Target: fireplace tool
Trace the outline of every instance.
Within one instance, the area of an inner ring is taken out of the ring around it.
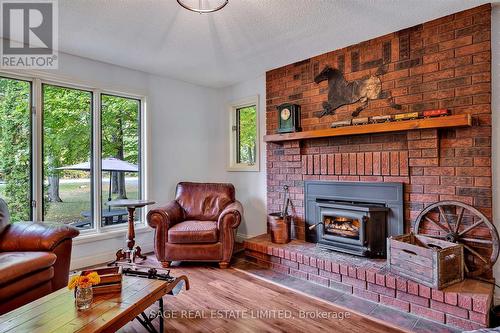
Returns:
[[[273,243],[284,244],[290,242],[291,238],[291,217],[288,213],[288,208],[290,204],[289,192],[289,188],[285,185],[283,188],[284,192],[284,199],[283,204],[281,212],[274,213],[268,214],[268,229],[271,235],[271,239]]]

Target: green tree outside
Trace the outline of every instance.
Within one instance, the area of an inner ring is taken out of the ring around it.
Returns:
[[[0,78],[0,180],[3,180],[4,184],[0,184],[0,196],[4,197],[9,206],[12,221],[30,220],[30,203],[31,195],[30,191],[31,145],[30,86],[29,82]]]
[[[257,114],[255,106],[248,106],[250,107],[241,108],[237,110],[239,114],[239,157],[238,162],[250,164],[255,163],[256,159],[255,153],[256,151],[256,136]]]
[[[85,162],[91,160],[92,132],[92,93],[80,90],[50,85],[43,85],[43,170],[45,179],[44,190],[44,213],[46,214],[51,208],[65,204],[59,196],[59,178],[89,178],[91,173],[83,171],[60,171],[59,167]],[[0,78],[0,197],[6,198],[13,221],[30,220],[30,192],[31,146],[30,83],[22,81]],[[106,95],[102,95],[102,112],[101,116],[102,134],[102,158],[116,157],[134,164],[139,163],[139,118],[140,104],[138,100]],[[82,189],[74,185],[65,185],[65,189],[79,194],[75,200],[79,201],[77,205],[72,206],[71,211],[58,215],[66,222],[81,218],[80,213],[83,209],[90,209],[90,188]],[[113,172],[113,191],[119,197],[126,197],[124,173]]]

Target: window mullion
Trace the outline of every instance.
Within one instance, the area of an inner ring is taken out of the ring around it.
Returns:
[[[101,135],[101,90],[93,90],[93,106],[92,111],[93,115],[92,119],[93,119],[92,147],[93,147],[92,151],[93,169],[92,173],[93,189],[93,196],[92,201],[93,215],[96,231],[100,233],[102,216],[101,210],[102,186],[101,158],[102,154]]]
[[[141,194],[139,198],[142,199],[149,199],[149,190],[147,181],[147,177],[149,168],[148,160],[149,161],[149,150],[148,138],[146,137],[148,125],[148,119],[145,112],[146,108],[146,102],[145,98],[141,98],[140,102],[139,117],[139,130],[140,128],[139,137],[139,159],[140,171],[139,178],[140,176],[139,190]],[[147,225],[146,218],[146,209],[144,209],[140,212],[142,213],[141,220],[143,224]]]
[[[42,83],[40,79],[34,79],[32,82],[32,94],[33,92],[32,101],[33,105],[32,116],[32,189],[32,197],[36,204],[33,208],[33,221],[43,221],[43,181],[42,142],[42,115],[43,111],[42,94]]]

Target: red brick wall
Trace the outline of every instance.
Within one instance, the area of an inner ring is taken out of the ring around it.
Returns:
[[[409,230],[412,221],[425,206],[439,200],[453,199],[473,204],[491,218],[491,42],[490,5],[484,5],[387,35],[269,71],[266,75],[267,104],[266,121],[267,134],[275,133],[277,126],[276,106],[285,102],[298,103],[302,108],[301,119],[303,131],[329,127],[332,121],[347,119],[358,104],[341,107],[335,114],[318,119],[313,113],[322,110],[321,103],[327,99],[327,82],[314,83],[313,78],[326,65],[342,69],[347,80],[357,79],[374,73],[381,64],[386,64],[389,71],[381,77],[383,89],[388,91],[404,109],[400,111],[391,108],[386,100],[372,100],[360,116],[373,116],[447,107],[454,114],[470,113],[475,124],[469,128],[434,130],[420,130],[404,132],[340,137],[267,144],[268,212],[279,211],[282,203],[282,185],[289,185],[299,239],[304,239],[303,181],[308,180],[391,181],[403,182],[405,186],[406,229]]]

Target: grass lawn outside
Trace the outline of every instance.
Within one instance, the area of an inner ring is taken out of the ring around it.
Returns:
[[[44,219],[47,221],[61,222],[66,224],[86,220],[80,213],[91,210],[91,203],[90,199],[91,187],[89,179],[62,179],[60,182],[60,197],[63,202],[54,202],[48,203],[48,209]],[[138,198],[138,179],[126,177],[126,191],[128,199],[134,199]],[[105,204],[108,200],[109,184],[103,177],[102,186],[102,197],[103,209],[109,209]],[[0,197],[5,197],[5,184],[0,183]],[[111,198],[116,200],[116,194]],[[136,216],[140,216],[137,210]]]

